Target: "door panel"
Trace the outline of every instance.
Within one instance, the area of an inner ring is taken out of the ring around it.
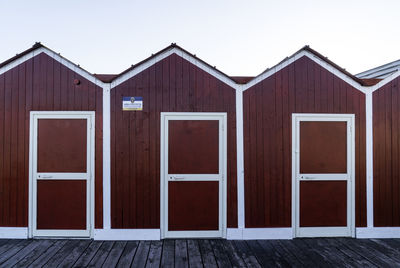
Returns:
[[[223,128],[226,123],[226,113],[162,113],[162,131],[161,136],[162,152],[161,165],[162,169],[161,194],[162,201],[161,216],[162,221],[161,228],[163,238],[225,237],[226,233],[226,183],[225,179],[226,169],[226,133]]]
[[[174,120],[169,122],[168,131],[169,129],[168,138],[169,149],[168,154],[168,172],[171,174],[219,174],[219,120]]]
[[[73,229],[86,230],[86,205],[87,207],[86,198],[86,180],[39,180],[37,183],[37,229]]]
[[[90,237],[93,220],[93,193],[94,183],[92,178],[94,171],[94,112],[31,112],[31,142],[33,151],[32,156],[32,207],[30,229],[30,235],[34,237],[48,236],[57,237]]]
[[[216,181],[195,181],[179,182],[171,181],[168,187],[169,191],[168,210],[169,214],[168,221],[169,230],[173,231],[194,230],[218,230],[219,226],[219,183]]]
[[[295,236],[301,237],[338,236],[354,236],[354,137],[352,130],[354,123],[354,115],[342,114],[293,114],[293,146],[294,160],[293,165],[294,171],[293,175],[294,195],[293,202]]]
[[[336,226],[347,226],[347,181],[300,181],[300,227],[310,227],[319,226],[323,227]]]
[[[326,122],[302,121],[300,124],[300,172],[303,173],[317,174],[324,173],[347,173],[347,122]]]
[[[38,122],[38,135],[37,172],[86,172],[87,144],[87,119],[40,119]]]

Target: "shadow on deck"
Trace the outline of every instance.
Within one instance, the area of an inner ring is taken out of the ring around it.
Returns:
[[[400,239],[362,239],[340,238],[314,238],[312,239],[277,240],[249,240],[245,241],[217,240],[174,240],[152,241],[103,241],[81,240],[0,240],[0,267],[43,267],[84,267],[88,266],[97,267],[206,267],[329,267],[342,267],[346,266],[357,267],[389,267],[400,266]]]

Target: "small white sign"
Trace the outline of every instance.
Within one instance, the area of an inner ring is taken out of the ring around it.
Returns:
[[[139,111],[143,110],[143,101],[142,97],[123,97],[122,106],[122,110],[125,111]]]

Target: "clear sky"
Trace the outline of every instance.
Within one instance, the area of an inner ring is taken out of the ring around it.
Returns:
[[[174,42],[229,75],[256,75],[292,54],[305,45],[310,46],[344,68],[354,74],[400,58],[400,0],[301,0],[297,1],[281,0],[248,1],[188,0],[107,1],[101,0],[25,0],[0,0],[0,62],[1,62],[32,46],[37,40],[92,73],[118,73]]]

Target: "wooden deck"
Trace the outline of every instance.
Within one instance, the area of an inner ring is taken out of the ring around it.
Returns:
[[[0,240],[0,267],[108,267],[221,267],[346,267],[400,267],[400,239],[379,239],[320,238],[316,239],[231,241],[227,240],[175,240],[153,241],[103,241],[81,240]]]

